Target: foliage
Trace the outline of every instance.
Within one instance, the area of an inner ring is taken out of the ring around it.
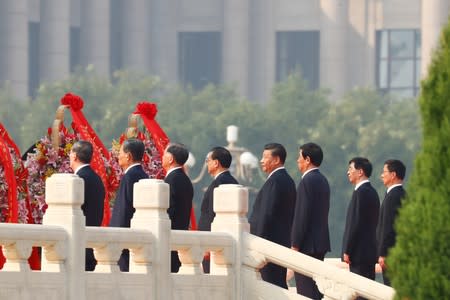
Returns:
[[[270,140],[279,142],[285,146],[288,153],[286,164],[289,173],[294,177],[300,178],[296,162],[298,155],[298,147],[303,143],[311,140],[314,129],[326,118],[330,105],[324,90],[309,90],[307,81],[302,78],[300,74],[294,73],[287,78],[286,81],[276,84],[273,90],[272,97],[266,108],[267,119],[271,126],[266,137],[268,143]]]
[[[372,89],[357,89],[351,92],[339,102],[329,102],[326,90],[309,90],[304,80],[297,73],[275,85],[271,100],[265,106],[242,99],[232,86],[219,86],[209,85],[200,91],[164,85],[158,78],[139,75],[124,71],[116,72],[112,81],[95,74],[94,70],[87,69],[74,74],[66,80],[41,86],[37,99],[22,108],[20,114],[14,110],[7,112],[11,122],[21,122],[13,136],[23,150],[34,144],[39,137],[43,136],[54,118],[54,112],[59,104],[59,99],[69,90],[83,97],[85,103],[83,111],[92,126],[108,148],[113,139],[117,140],[127,127],[127,118],[138,102],[145,100],[158,103],[156,119],[171,140],[185,143],[196,157],[197,163],[189,173],[194,178],[203,166],[203,159],[211,147],[218,145],[226,145],[226,126],[231,125],[239,126],[239,139],[237,146],[245,147],[257,157],[261,156],[264,144],[275,141],[284,144],[288,152],[286,167],[297,183],[301,176],[296,163],[299,145],[309,141],[317,142],[323,147],[325,156],[322,168],[330,182],[332,190],[332,204],[330,212],[330,227],[332,238],[332,256],[339,256],[346,207],[350,198],[351,188],[346,177],[347,162],[353,155],[367,155],[374,165],[374,174],[371,180],[381,189],[381,183],[377,178],[385,159],[394,157],[402,159],[410,170],[411,161],[418,147],[419,125],[417,106],[411,99],[400,100],[380,95]],[[212,179],[206,174],[201,182],[196,185],[195,199],[197,210],[203,194],[203,189]],[[252,186],[255,192],[262,186],[263,179],[256,175],[253,182],[241,182]],[[0,90],[0,101],[14,103],[4,90]]]
[[[329,218],[333,256],[340,256],[342,238],[348,203],[351,199],[352,187],[348,181],[346,173],[349,160],[355,156],[364,156],[369,158],[373,165],[373,172],[370,180],[381,196],[385,191],[379,178],[384,161],[390,158],[397,158],[403,160],[409,171],[416,149],[418,148],[419,122],[416,104],[410,99],[394,99],[388,96],[382,96],[373,90],[358,88],[348,94],[339,102],[332,104],[325,117],[313,129],[309,138],[322,146],[324,153],[324,160],[321,167],[323,172],[327,177],[330,183],[331,193],[331,202]],[[308,138],[304,138],[300,143],[307,142]]]
[[[0,121],[7,129],[9,134],[14,140],[16,144],[21,145],[20,141],[22,140],[22,126],[26,112],[26,99],[19,99],[13,95],[11,88],[8,83],[2,88],[0,88]]]
[[[412,175],[407,192],[408,196],[404,202],[396,224],[397,236],[397,242],[388,259],[393,285],[397,292],[397,299],[446,299],[450,293],[450,268],[450,228],[448,221],[450,214],[450,168],[450,148],[448,142],[450,138],[450,39],[450,22],[442,33],[440,40],[440,46],[434,55],[429,71],[428,77],[422,81],[422,92],[419,100],[421,113],[423,120],[423,145],[415,161],[415,169]]]
[[[41,84],[37,98],[29,104],[27,108],[21,133],[24,139],[20,144],[23,149],[35,143],[37,137],[44,135],[53,120],[52,116],[59,104],[60,99],[66,92],[72,92],[82,97],[85,101],[83,110],[92,127],[107,145],[115,138],[127,127],[127,119],[137,103],[142,99],[151,99],[152,95],[162,88],[158,78],[152,77],[145,77],[123,71],[119,71],[114,74],[115,85],[108,79],[99,76],[91,68],[74,74],[67,79],[58,82]]]

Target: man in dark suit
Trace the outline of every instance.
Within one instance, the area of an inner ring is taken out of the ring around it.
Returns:
[[[70,162],[70,166],[74,172],[74,174],[80,176],[84,181],[84,201],[81,208],[86,219],[85,224],[87,226],[101,226],[103,215],[105,189],[100,177],[97,175],[89,165],[93,155],[93,145],[89,142],[81,140],[73,144],[69,157]],[[85,271],[94,271],[97,262],[94,256],[93,249],[91,248],[86,248],[85,265]]]
[[[228,170],[232,161],[232,157],[229,151],[222,147],[213,147],[207,156],[206,161],[208,172],[214,179],[208,187],[204,195],[201,205],[201,214],[199,219],[198,228],[201,231],[211,231],[211,225],[215,216],[213,205],[213,193],[215,188],[222,184],[238,184],[238,182],[231,174]],[[210,264],[209,255],[207,255],[203,261],[203,268],[205,273],[210,273]]]
[[[330,188],[326,177],[318,171],[323,159],[323,152],[319,145],[312,143],[306,143],[300,147],[299,156],[297,160],[298,167],[303,176],[297,188],[297,198],[291,236],[292,249],[293,249],[312,257],[323,261],[326,253],[330,251],[330,243],[328,222],[328,218],[330,203]],[[298,293],[306,297],[313,299],[322,299],[322,295],[319,291],[316,284],[312,278],[299,273],[295,273],[296,284]]]
[[[380,203],[378,195],[376,191],[371,185],[368,179],[371,175],[372,171],[372,165],[367,158],[355,157],[349,161],[349,165],[347,173],[349,180],[355,187],[347,212],[346,223],[343,240],[343,259],[350,267],[350,271],[373,280],[375,279],[375,265],[378,259],[376,248],[376,229],[378,221]]]
[[[286,158],[286,150],[281,144],[275,143],[266,144],[260,161],[262,169],[268,176],[266,181],[258,193],[253,206],[253,211],[249,218],[250,228],[250,233],[286,247],[291,247],[290,235],[295,206],[296,194],[296,188],[293,180],[284,167],[284,163]],[[286,278],[286,268],[270,263],[269,263],[260,270],[261,278],[268,282],[287,289]]]
[[[133,205],[133,185],[141,179],[147,179],[148,176],[144,171],[141,164],[145,148],[143,142],[137,139],[128,139],[123,142],[120,149],[118,159],[119,165],[124,171],[116,197],[109,227],[122,227],[129,228],[135,209]],[[118,262],[121,272],[129,272],[129,249],[124,249]]]
[[[401,205],[401,201],[405,195],[405,191],[402,185],[406,171],[405,165],[399,160],[387,160],[384,164],[383,171],[381,175],[381,179],[387,188],[387,191],[383,202],[382,202],[377,231],[378,262],[383,272],[383,278],[384,284],[390,286],[390,281],[386,274],[387,266],[385,262],[385,259],[388,254],[389,249],[395,245],[396,237],[396,233],[394,227],[395,218]]]
[[[185,145],[178,143],[171,143],[166,148],[162,160],[162,166],[166,172],[165,182],[169,184],[170,188],[170,193],[169,206],[167,212],[171,221],[171,229],[180,230],[189,230],[190,214],[192,206],[193,192],[193,185],[183,169],[183,167],[188,158],[189,153]],[[177,251],[171,251],[171,272],[177,273],[182,263],[179,260]]]

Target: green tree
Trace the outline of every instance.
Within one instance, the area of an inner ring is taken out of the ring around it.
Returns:
[[[352,190],[346,176],[347,162],[352,156],[361,155],[369,157],[374,164],[373,182],[379,189],[379,193],[384,192],[378,177],[384,160],[393,157],[402,159],[408,168],[419,146],[419,118],[417,104],[409,99],[402,100],[383,96],[371,89],[355,89],[337,103],[328,101],[326,90],[310,90],[299,74],[294,74],[275,85],[271,98],[267,105],[253,103],[239,96],[233,86],[224,85],[220,86],[209,85],[199,91],[166,85],[156,77],[144,76],[125,71],[116,72],[111,80],[97,75],[93,69],[79,70],[67,79],[49,84],[45,83],[40,87],[37,99],[31,102],[14,100],[7,88],[0,89],[0,116],[11,134],[23,151],[46,133],[47,127],[51,126],[61,97],[70,90],[84,98],[83,112],[106,146],[110,148],[112,140],[118,138],[127,126],[127,118],[134,109],[137,102],[144,100],[156,102],[159,110],[156,118],[171,140],[185,143],[196,156],[198,162],[190,174],[194,176],[199,173],[208,150],[213,146],[226,145],[226,127],[231,124],[239,126],[239,140],[237,145],[248,148],[256,157],[260,158],[264,144],[274,141],[284,144],[288,152],[286,167],[297,183],[301,177],[297,167],[298,146],[309,141],[317,142],[323,147],[325,156],[322,168],[331,185],[332,200],[329,218],[333,251],[330,256],[339,256],[347,204]],[[209,184],[210,179],[208,175],[196,186],[195,201],[199,202],[203,194],[202,188]],[[251,185],[253,192],[262,186],[263,180],[255,174],[254,181],[241,183]],[[69,113],[65,125],[70,127]],[[255,197],[251,193],[250,202]]]
[[[450,215],[450,148],[448,143],[450,139],[450,40],[450,22],[444,30],[440,38],[440,46],[434,54],[427,78],[422,81],[422,89],[419,101],[422,118],[423,138],[423,145],[415,161],[415,169],[412,175],[407,191],[408,195],[404,202],[396,223],[397,237],[397,242],[388,259],[389,270],[398,299],[447,299],[450,294],[450,227],[448,223]]]
[[[346,174],[349,160],[355,156],[364,156],[369,158],[373,165],[373,172],[370,179],[373,185],[377,188],[380,195],[385,192],[379,177],[384,161],[390,158],[398,158],[405,162],[408,168],[412,165],[412,160],[418,147],[419,125],[419,117],[416,103],[410,99],[395,99],[391,97],[380,95],[377,91],[370,89],[355,89],[346,95],[342,100],[332,105],[324,118],[320,121],[318,126],[311,134],[312,140],[321,145],[324,151],[324,161],[322,165],[322,170],[329,180],[331,189],[331,204],[329,218],[332,249],[331,256],[340,256],[343,233],[348,203],[351,199],[352,187],[349,182]]]
[[[11,88],[7,83],[3,88],[0,89],[0,121],[4,126],[7,130],[9,134],[14,140],[16,144],[20,145],[22,139],[21,130],[22,125],[23,127],[24,116],[26,112],[26,108],[25,103],[23,99],[19,99],[13,95]]]
[[[330,103],[327,98],[327,94],[325,90],[321,89],[317,90],[312,90],[308,88],[308,83],[303,79],[299,73],[292,73],[285,81],[277,83],[274,87],[271,98],[266,108],[267,114],[267,121],[272,128],[267,132],[266,141],[271,141],[278,142],[284,145],[288,153],[286,162],[286,166],[291,176],[299,179],[300,175],[298,170],[296,161],[298,157],[298,148],[301,144],[311,141],[314,130],[326,117],[329,111]]]
[[[220,145],[226,147],[226,126],[231,125],[239,126],[239,138],[238,145],[247,147],[255,154],[260,150],[261,138],[267,131],[267,125],[265,121],[263,108],[259,105],[244,100],[239,97],[233,87],[208,85],[203,90],[196,92],[190,89],[184,90],[180,88],[174,88],[165,96],[160,98],[160,123],[171,140],[185,143],[196,157],[197,163],[190,172],[191,176],[195,177],[200,171],[204,164],[203,160],[211,147]],[[208,185],[211,180],[207,174],[196,187],[195,198],[197,210],[203,194],[202,188]],[[259,181],[252,184],[259,187]]]
[[[143,100],[152,101],[152,96],[163,88],[158,78],[121,71],[114,73],[114,84],[107,78],[97,75],[93,69],[87,69],[78,71],[65,80],[51,83],[45,83],[40,86],[36,99],[27,105],[21,131],[22,139],[21,148],[26,149],[47,132],[47,128],[51,126],[54,119],[56,109],[60,104],[60,99],[68,92],[72,92],[82,97],[84,101],[83,112],[91,125],[103,141],[106,147],[110,147],[112,139],[118,138],[122,132],[126,129],[128,116],[134,111],[136,103]],[[66,113],[65,126],[70,127],[70,114]]]

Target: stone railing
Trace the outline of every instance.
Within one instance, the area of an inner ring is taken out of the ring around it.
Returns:
[[[324,299],[351,299],[358,295],[371,299],[392,299],[395,291],[388,287],[249,234],[249,225],[246,218],[248,203],[248,190],[240,185],[222,185],[214,191],[216,217],[212,226],[212,232],[171,231],[167,214],[169,186],[162,181],[149,179],[139,181],[134,187],[136,213],[132,219],[131,228],[114,228],[84,227],[84,219],[80,207],[83,200],[83,181],[78,176],[67,174],[54,174],[46,183],[46,200],[49,206],[42,225],[0,224],[0,242],[7,260],[4,268],[0,272],[0,299],[110,299],[254,299],[307,299],[290,291],[281,289],[261,280],[258,270],[269,261],[313,277],[324,295]],[[42,247],[42,271],[30,271],[27,261],[33,245]],[[84,247],[93,247],[98,264],[94,272],[84,272]],[[119,272],[117,264],[122,249],[130,249],[130,273]],[[177,274],[170,273],[170,250],[178,250],[182,266]],[[204,253],[211,252],[211,274],[203,274],[201,263]]]

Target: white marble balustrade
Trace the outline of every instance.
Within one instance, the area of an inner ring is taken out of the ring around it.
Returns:
[[[166,212],[168,206],[169,186],[161,180],[148,179],[139,181],[134,187],[134,204],[136,211],[129,228],[86,227],[80,206],[83,201],[84,182],[77,175],[65,174],[55,174],[46,181],[46,200],[49,206],[42,225],[0,224],[0,240],[7,262],[0,272],[0,299],[68,299],[73,300],[96,299],[220,299],[272,299],[306,299],[292,291],[284,290],[262,281],[258,270],[269,261],[311,276],[315,279],[325,299],[352,299],[358,295],[371,299],[392,299],[395,293],[393,289],[351,273],[333,265],[322,262],[250,234],[247,220],[248,190],[240,185],[222,185],[214,191],[216,217],[212,226],[212,232],[203,232],[170,230],[170,221]],[[31,271],[27,261],[33,246],[42,247],[42,271]],[[98,264],[94,272],[84,272],[85,247],[93,248]],[[130,272],[120,272],[117,262],[122,249],[130,249]],[[178,251],[182,266],[177,274],[170,273],[170,250]],[[204,274],[201,265],[205,252],[211,252],[211,274]]]

